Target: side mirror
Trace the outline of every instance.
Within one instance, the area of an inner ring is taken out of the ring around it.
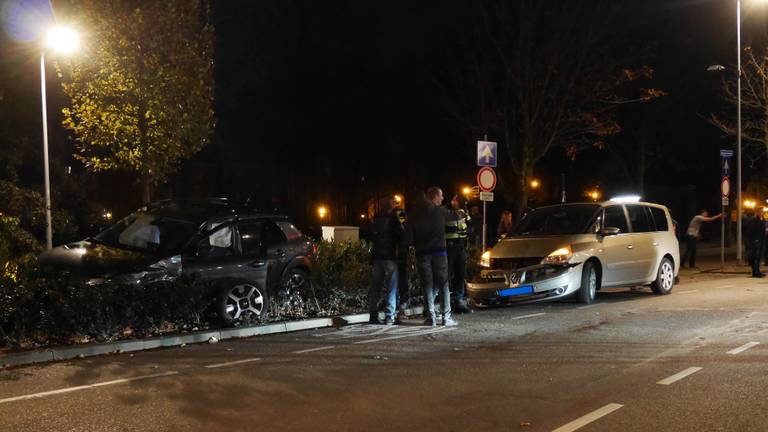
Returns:
[[[606,227],[601,230],[600,234],[603,236],[610,236],[619,234],[621,232],[620,228],[614,227]]]

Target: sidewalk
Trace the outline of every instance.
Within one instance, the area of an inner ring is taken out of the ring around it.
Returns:
[[[739,265],[736,259],[736,248],[735,244],[725,248],[725,262],[722,266],[720,255],[721,251],[719,240],[703,242],[699,243],[697,248],[696,269],[684,268],[680,268],[680,283],[710,280],[725,277],[732,277],[742,275],[749,278],[751,274],[751,268],[745,264]],[[686,248],[685,243],[680,243],[680,254],[681,260]],[[763,267],[768,271],[768,265]]]

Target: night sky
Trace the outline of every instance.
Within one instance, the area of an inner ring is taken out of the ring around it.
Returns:
[[[476,139],[446,111],[440,82],[457,60],[463,34],[478,6],[476,1],[227,1],[213,1],[211,20],[216,28],[216,128],[211,145],[183,166],[179,174],[157,190],[160,196],[227,196],[250,201],[264,208],[277,208],[293,216],[301,225],[311,225],[316,204],[327,203],[337,223],[355,223],[370,198],[438,184],[449,194],[474,181]],[[561,173],[566,173],[568,200],[580,200],[583,190],[599,184],[606,194],[637,191],[638,142],[645,138],[648,164],[643,195],[650,200],[667,203],[681,220],[701,206],[719,207],[719,148],[732,148],[734,139],[725,137],[703,119],[708,113],[727,109],[716,96],[722,74],[705,71],[711,63],[732,67],[736,61],[735,0],[639,0],[622,2],[642,12],[625,19],[633,49],[643,48],[643,62],[655,70],[654,86],[668,93],[665,97],[621,110],[619,119],[625,131],[611,139],[607,149],[585,151],[572,160],[556,149],[535,170],[544,187],[533,197],[535,205],[558,201]],[[35,45],[12,38],[7,27],[0,37],[0,108],[2,139],[10,133],[27,137],[21,183],[41,189],[39,70]],[[120,175],[85,176],[97,205],[124,213],[138,205],[138,187]],[[49,105],[54,172],[63,173],[63,166],[72,165],[75,174],[83,170],[70,157],[72,146],[56,117],[64,101],[54,72],[48,71]],[[766,7],[744,0],[744,45],[765,43]],[[747,165],[744,180],[764,173],[763,158]],[[494,215],[507,205],[503,201],[492,204]],[[5,11],[12,0],[2,0]]]

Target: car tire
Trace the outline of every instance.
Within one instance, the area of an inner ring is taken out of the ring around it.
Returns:
[[[651,288],[654,294],[661,295],[666,295],[671,293],[675,281],[674,270],[674,266],[671,260],[665,257],[661,260],[655,281],[651,283]]]
[[[223,285],[219,290],[216,302],[216,310],[219,317],[228,325],[236,325],[266,319],[269,307],[269,297],[266,289],[259,287],[254,283],[245,281],[231,281]]]
[[[598,278],[598,273],[594,262],[586,262],[583,267],[581,282],[581,286],[577,292],[576,297],[579,303],[590,304],[594,301],[599,283]]]

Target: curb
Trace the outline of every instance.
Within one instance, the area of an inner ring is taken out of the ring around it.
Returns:
[[[340,327],[354,324],[367,323],[369,319],[368,313],[332,317],[283,322],[246,327],[203,331],[180,335],[173,335],[137,340],[131,340],[71,347],[51,348],[15,354],[0,355],[0,368],[33,364],[110,354],[117,354],[200,343],[207,343],[211,337],[221,340],[286,333],[330,327]],[[424,307],[418,306],[404,311],[407,316],[420,315]]]

